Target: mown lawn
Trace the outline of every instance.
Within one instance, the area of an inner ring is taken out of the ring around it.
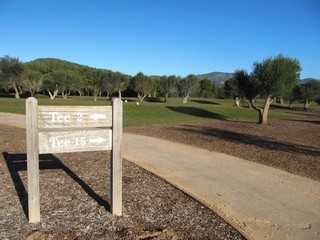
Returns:
[[[157,101],[146,101],[137,105],[137,100],[134,98],[124,98],[124,127],[133,126],[157,124],[185,122],[206,120],[210,119],[225,120],[256,119],[258,118],[257,112],[246,107],[244,102],[243,107],[239,108],[234,107],[232,99],[207,99],[191,98],[187,104],[180,103],[182,99],[170,98],[167,103],[161,102],[161,99],[154,99]],[[51,100],[46,96],[40,95],[36,95],[40,105],[79,105],[77,106],[109,105],[112,103],[105,98],[100,98],[96,101],[93,101],[92,97],[71,97],[66,100],[59,98]],[[0,112],[7,112],[23,114],[25,113],[25,99],[4,98],[0,98]],[[274,105],[269,114],[269,119],[300,119],[304,117],[303,114],[297,114],[285,105]],[[311,108],[312,111],[320,111],[320,107],[314,104]],[[301,104],[297,104],[293,107],[301,109]]]

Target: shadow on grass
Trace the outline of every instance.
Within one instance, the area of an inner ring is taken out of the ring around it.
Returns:
[[[271,112],[272,110],[276,111],[293,114],[309,117],[316,117],[320,118],[320,112],[310,109],[305,110],[304,108],[298,107],[290,108],[285,106],[273,105],[270,108]]]
[[[273,150],[293,153],[296,154],[309,155],[317,157],[320,157],[320,154],[320,150],[312,147],[284,142],[274,140],[263,137],[247,134],[230,131],[226,129],[220,129],[212,127],[196,127],[188,125],[183,128],[175,128],[176,130],[198,134],[210,136],[210,137],[222,139],[231,142],[241,144],[245,144],[262,148],[270,150]],[[320,158],[319,159],[320,164]]]
[[[222,120],[227,120],[226,117],[220,114],[211,112],[200,108],[190,107],[176,107],[168,106],[167,108],[172,111],[184,114],[198,117],[203,118],[213,119]]]
[[[27,218],[28,216],[28,195],[27,191],[19,174],[20,171],[27,171],[27,154],[14,154],[3,152],[3,155],[10,173],[12,179],[17,193],[24,212]],[[60,169],[67,173],[74,181],[80,185],[85,192],[101,206],[105,207],[106,211],[110,211],[110,207],[109,203],[100,196],[94,192],[94,190],[89,186],[74,172],[69,168],[62,163],[58,158],[51,154],[42,154],[39,158],[39,170]],[[41,188],[41,181],[40,186]]]
[[[201,104],[208,104],[217,105],[221,105],[218,103],[207,100],[198,100],[192,99],[189,101]]]
[[[148,97],[147,99],[146,97],[144,101],[148,102],[157,103],[163,103],[164,101],[162,98],[158,97]]]

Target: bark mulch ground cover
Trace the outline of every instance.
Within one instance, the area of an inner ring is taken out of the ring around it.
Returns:
[[[123,217],[113,217],[109,211],[109,195],[110,189],[109,176],[109,152],[96,152],[47,155],[40,155],[40,187],[41,223],[29,224],[27,217],[27,175],[25,130],[1,125],[0,126],[0,239],[26,239],[30,240],[43,239],[49,240],[70,239],[245,239],[235,229],[209,209],[161,179],[126,161],[123,162]]]

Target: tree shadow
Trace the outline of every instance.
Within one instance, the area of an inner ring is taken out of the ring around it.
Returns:
[[[146,102],[159,103],[163,103],[164,101],[162,98],[158,97],[148,97],[143,100]]]
[[[201,104],[208,104],[217,105],[221,105],[218,103],[207,100],[200,100],[192,99],[189,101]]]
[[[19,171],[27,171],[27,154],[13,154],[6,152],[2,152],[3,156],[6,162],[8,168],[16,190],[18,196],[24,212],[24,213],[28,218],[28,194],[25,186],[22,180],[19,175]],[[58,158],[51,154],[41,154],[39,157],[39,170],[60,169],[64,171],[77,183],[78,183],[85,192],[101,206],[103,206],[106,210],[110,212],[110,204],[100,196],[94,192],[94,190],[89,186],[74,172],[69,168],[62,163]]]
[[[318,120],[299,120],[291,119],[287,119],[287,121],[300,122],[307,123],[316,124],[320,124],[320,119]]]
[[[293,153],[296,154],[309,155],[317,157],[320,157],[320,150],[312,147],[284,142],[274,140],[263,137],[247,134],[230,131],[225,129],[221,129],[210,127],[194,127],[189,125],[184,128],[174,128],[177,130],[199,134],[206,135],[211,137],[218,138],[229,141],[235,143],[247,144],[248,145],[255,146],[266,149]]]
[[[213,119],[222,120],[227,120],[226,117],[220,114],[211,112],[200,108],[190,107],[178,107],[168,106],[167,108],[170,110],[175,112],[184,114],[198,117],[203,118]]]
[[[290,108],[287,103],[287,105],[279,105],[271,104],[270,109],[275,109],[286,110],[291,111],[292,110],[296,110],[294,108]]]

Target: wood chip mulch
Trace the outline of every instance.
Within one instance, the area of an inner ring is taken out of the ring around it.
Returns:
[[[29,224],[27,216],[27,175],[25,130],[6,126],[0,125],[0,184],[0,239],[26,239],[30,240],[43,239],[51,240],[66,239],[201,239],[245,239],[235,229],[209,209],[161,179],[127,161],[123,161],[123,217],[113,217],[109,211],[110,195],[109,152],[95,152],[47,155],[41,155],[40,162],[40,187],[41,223]]]

